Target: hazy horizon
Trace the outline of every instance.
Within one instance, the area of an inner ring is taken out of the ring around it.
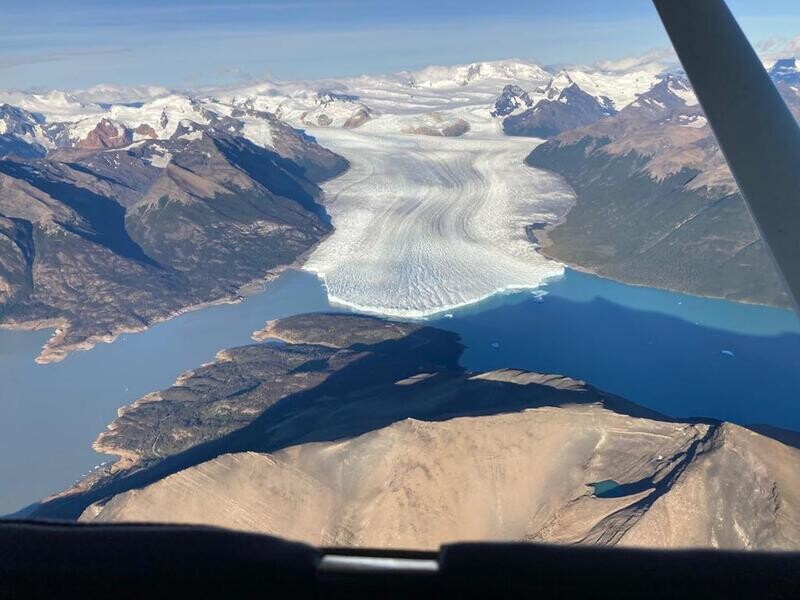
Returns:
[[[585,0],[570,0],[555,4],[540,2],[504,6],[501,10],[486,2],[448,0],[430,5],[419,0],[407,2],[321,0],[290,2],[270,0],[227,3],[145,0],[134,5],[81,0],[65,5],[49,0],[22,3],[16,0],[6,4],[0,30],[0,68],[3,89],[80,89],[99,84],[126,85],[157,85],[174,88],[226,85],[266,79],[293,80],[332,78],[418,69],[431,64],[446,65],[511,58],[529,59],[541,65],[566,64],[592,64],[600,60],[613,61],[670,46],[650,2],[620,2],[610,7]],[[729,3],[753,43],[765,52],[797,51],[800,28],[800,7],[785,0],[771,0],[754,6],[739,0]]]

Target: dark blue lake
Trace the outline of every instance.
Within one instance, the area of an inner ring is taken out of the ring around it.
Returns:
[[[438,326],[459,332],[468,347],[461,362],[469,369],[482,370],[513,367],[572,376],[673,417],[706,416],[746,424],[764,423],[800,431],[800,321],[792,311],[683,295],[650,288],[630,286],[569,270],[564,278],[545,287],[548,292],[541,304],[525,293],[491,300],[483,305],[434,322]]]
[[[569,270],[563,279],[550,283],[541,303],[529,291],[501,296],[453,313],[452,318],[431,318],[431,323],[460,333],[467,347],[462,364],[474,370],[514,367],[570,375],[672,416],[709,416],[744,423],[766,423],[800,430],[800,321],[789,311],[693,297],[617,283]],[[33,361],[50,332],[0,332],[0,514],[8,513],[64,487],[107,458],[92,452],[91,441],[115,417],[117,409],[150,391],[169,386],[180,373],[211,360],[219,349],[250,343],[250,334],[270,319],[300,313],[333,309],[315,275],[290,270],[269,286],[267,292],[250,297],[240,304],[218,306],[187,314],[135,335],[125,335],[110,345],[102,344],[90,351],[72,353],[61,363],[40,366]]]

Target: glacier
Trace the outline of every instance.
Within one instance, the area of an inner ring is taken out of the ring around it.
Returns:
[[[330,302],[368,313],[405,318],[421,318],[475,303],[498,293],[522,289],[534,289],[563,273],[563,266],[539,254],[526,235],[525,226],[535,222],[553,223],[563,216],[575,199],[570,188],[556,175],[524,166],[523,159],[537,143],[533,140],[507,137],[472,120],[476,133],[454,138],[395,133],[396,120],[387,118],[388,127],[381,127],[381,119],[357,130],[316,128],[308,130],[319,142],[351,161],[350,171],[323,185],[326,207],[336,230],[310,256],[303,268],[316,274],[323,280]]]

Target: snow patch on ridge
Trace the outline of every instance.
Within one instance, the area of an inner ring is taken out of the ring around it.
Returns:
[[[242,135],[250,141],[259,146],[266,148],[274,148],[273,140],[272,128],[270,123],[265,119],[253,117],[239,117],[243,124],[242,131]]]

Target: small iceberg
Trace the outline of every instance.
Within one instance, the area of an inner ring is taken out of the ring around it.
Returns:
[[[498,342],[492,342],[491,345],[493,348],[498,349],[500,348],[500,343]]]
[[[734,357],[735,355],[733,351],[725,349],[723,349],[720,353],[726,356]]]
[[[543,290],[531,290],[530,294],[533,296],[533,301],[539,303],[544,302],[544,298],[548,292]]]
[[[445,313],[444,316],[444,318],[451,319],[453,318],[453,314],[451,313]]]

